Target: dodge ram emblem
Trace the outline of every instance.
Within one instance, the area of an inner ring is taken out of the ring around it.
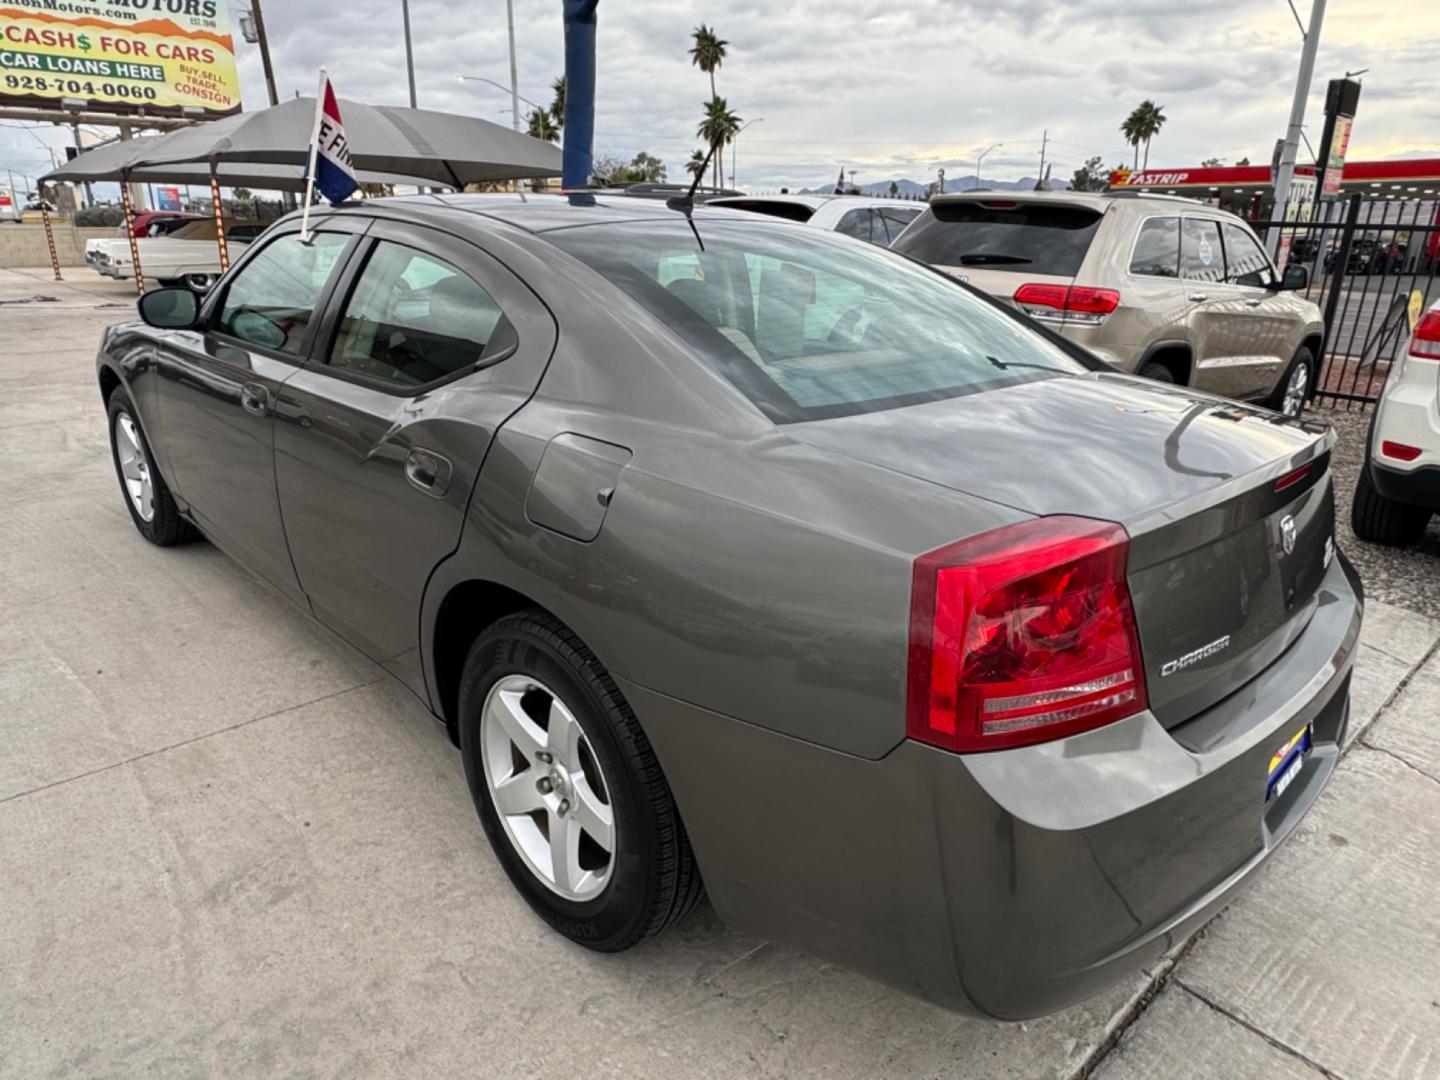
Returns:
[[[1287,514],[1280,522],[1280,533],[1283,550],[1287,556],[1293,553],[1296,541],[1296,525],[1292,515]]]

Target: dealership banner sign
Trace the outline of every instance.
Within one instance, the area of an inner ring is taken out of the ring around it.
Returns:
[[[0,0],[0,104],[42,108],[81,107],[89,111],[174,114],[197,108],[212,116],[239,111],[240,95],[227,0]]]

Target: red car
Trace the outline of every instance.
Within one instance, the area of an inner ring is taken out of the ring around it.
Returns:
[[[165,235],[189,221],[203,219],[207,215],[172,211],[142,211],[134,215],[133,223],[134,235],[137,239],[152,236],[151,229],[158,226],[160,230],[153,235]],[[124,224],[117,229],[117,236],[126,236]]]

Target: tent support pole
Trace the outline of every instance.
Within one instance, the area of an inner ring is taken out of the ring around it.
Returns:
[[[54,238],[52,224],[46,204],[43,183],[40,187],[40,199],[42,218],[46,234],[55,282],[63,281],[57,250]],[[12,199],[14,198],[12,187]]]
[[[228,252],[223,223],[223,207],[221,201],[220,188],[212,161],[210,176],[210,185],[214,217],[217,233],[217,243],[221,272],[225,273],[229,267]]]
[[[145,286],[135,230],[135,221],[128,177],[128,170],[122,171],[120,189],[126,232],[128,238],[137,292],[143,295]]]

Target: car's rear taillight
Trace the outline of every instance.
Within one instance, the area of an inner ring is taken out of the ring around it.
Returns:
[[[1419,457],[1422,451],[1417,447],[1388,440],[1383,440],[1380,451],[1383,456],[1406,462],[1413,461]]]
[[[983,751],[1046,741],[1098,727],[1138,712],[1147,705],[1137,631],[1125,575],[1129,538],[1116,523],[1059,516],[1021,522],[925,554],[915,561],[912,588],[907,715],[909,737],[957,752]]]
[[[1440,359],[1440,310],[1430,310],[1418,321],[1412,336],[1409,349],[1409,356],[1425,359]]]
[[[1120,294],[1114,290],[1083,286],[1028,283],[1015,290],[1014,301],[1031,315],[1044,321],[1063,321],[1096,325],[1101,323],[1120,305]]]

